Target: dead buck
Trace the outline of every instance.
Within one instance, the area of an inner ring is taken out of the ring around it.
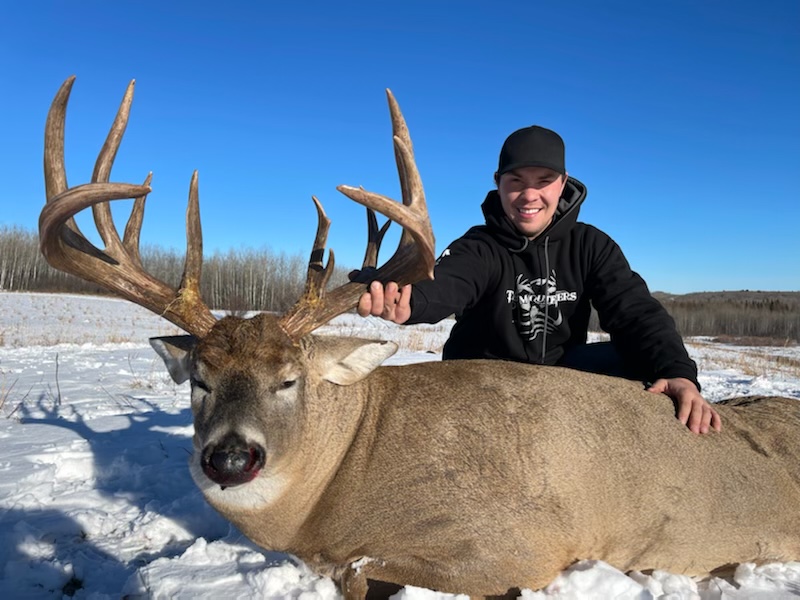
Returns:
[[[260,546],[297,555],[318,572],[335,578],[347,598],[363,598],[368,578],[478,596],[503,594],[515,588],[541,588],[577,559],[601,559],[623,570],[659,569],[695,575],[744,561],[800,560],[800,401],[761,397],[732,399],[717,406],[725,424],[723,433],[696,436],[678,422],[670,398],[645,392],[639,383],[562,369],[495,361],[458,361],[379,367],[397,348],[390,342],[315,336],[310,332],[355,305],[365,285],[353,282],[326,292],[334,255],[324,268],[322,258],[329,223],[317,201],[319,225],[304,296],[286,315],[215,319],[199,295],[202,252],[196,176],[192,178],[187,215],[187,253],[183,280],[176,290],[143,271],[137,246],[149,177],[141,186],[107,182],[127,120],[134,86],[130,84],[89,184],[67,187],[62,135],[72,77],[60,89],[48,114],[45,148],[46,204],[40,218],[41,250],[52,266],[97,284],[166,318],[191,335],[152,340],[176,382],[190,381],[195,430],[191,474],[211,505]],[[408,132],[397,104],[388,94],[403,204],[361,189],[338,187],[345,195],[401,224],[404,230],[397,253],[377,271],[376,279],[412,282],[432,276],[434,241]],[[71,217],[90,205],[105,248],[101,252],[81,235]],[[133,212],[121,240],[112,222],[108,200],[135,198]],[[371,218],[368,265],[373,265],[382,234]]]

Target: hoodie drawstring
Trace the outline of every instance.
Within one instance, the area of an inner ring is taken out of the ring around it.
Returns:
[[[549,248],[549,235],[544,238],[545,268],[545,278],[546,282],[545,289],[545,300],[544,309],[546,315],[549,308],[550,286],[547,282],[549,279],[550,271]],[[542,347],[541,364],[545,364],[546,359],[547,341],[548,328],[546,320],[543,332]]]

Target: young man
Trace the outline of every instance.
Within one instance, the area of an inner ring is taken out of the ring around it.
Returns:
[[[363,316],[371,314],[398,323],[435,323],[454,313],[457,321],[444,348],[443,359],[488,358],[564,366],[651,382],[648,390],[669,395],[676,402],[678,419],[696,433],[722,429],[719,415],[700,394],[696,366],[689,356],[670,316],[651,295],[643,279],[631,269],[619,247],[609,236],[589,225],[577,222],[579,209],[586,196],[586,186],[566,173],[564,142],[556,132],[533,125],[510,134],[503,145],[495,178],[497,189],[489,192],[482,206],[487,224],[473,228],[442,252],[435,269],[435,279],[399,289],[395,283],[373,283],[360,300],[358,312]],[[596,308],[602,328],[611,335],[611,343],[586,344],[591,305]]]

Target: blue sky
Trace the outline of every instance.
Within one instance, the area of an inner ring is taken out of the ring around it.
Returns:
[[[333,222],[329,238],[339,264],[358,266],[364,251],[364,210],[334,190],[337,184],[357,185],[399,198],[384,88],[393,89],[410,127],[439,250],[482,219],[480,204],[491,186],[500,145],[512,130],[535,123],[557,130],[566,140],[568,171],[589,187],[580,218],[610,233],[652,289],[679,293],[710,290],[800,290],[800,193],[800,3],[793,0],[715,0],[514,2],[409,0],[402,2],[145,2],[16,2],[5,7],[0,25],[0,178],[0,224],[35,228],[44,196],[41,164],[44,119],[53,96],[65,77],[77,75],[67,118],[67,166],[70,185],[86,182],[128,81],[137,80],[131,120],[111,180],[137,183],[154,171],[142,241],[182,250],[185,203],[191,172],[198,168],[206,253],[248,247],[307,254],[317,222],[310,195],[319,197]],[[119,229],[123,228],[127,204],[114,208]]]

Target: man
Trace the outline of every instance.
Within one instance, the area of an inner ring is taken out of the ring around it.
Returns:
[[[532,125],[512,133],[503,144],[495,177],[497,189],[489,192],[482,206],[487,225],[472,228],[443,252],[435,267],[435,279],[403,287],[373,282],[360,300],[357,312],[364,317],[370,314],[398,323],[435,323],[454,313],[457,321],[444,348],[443,359],[491,358],[570,367],[651,382],[647,390],[668,395],[675,401],[678,419],[696,433],[722,429],[719,415],[700,393],[696,365],[690,358],[670,316],[651,295],[643,279],[632,270],[616,242],[598,229],[577,221],[579,209],[586,196],[586,186],[566,173],[564,142],[555,131]],[[602,328],[611,334],[611,343],[586,344],[591,305],[596,308]]]

